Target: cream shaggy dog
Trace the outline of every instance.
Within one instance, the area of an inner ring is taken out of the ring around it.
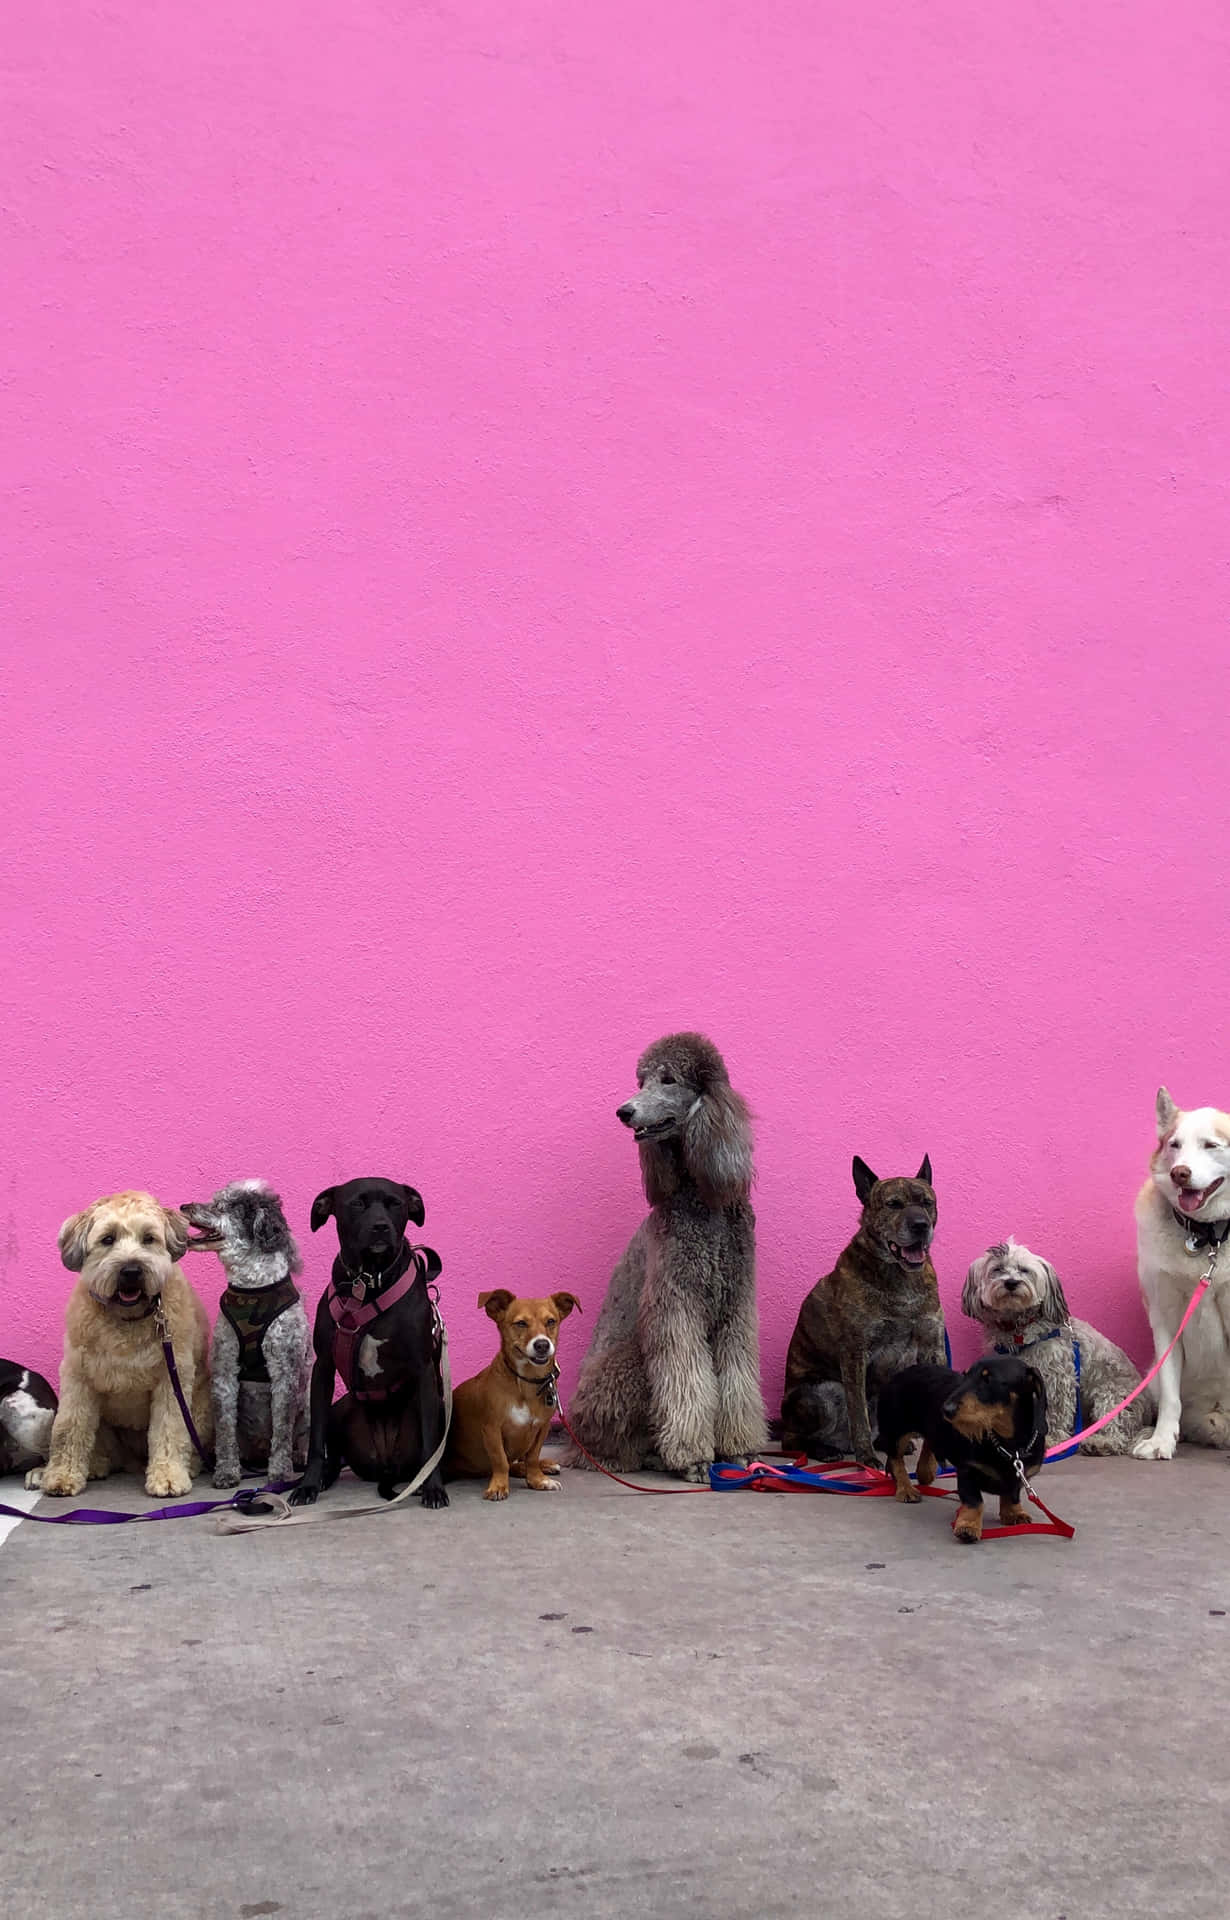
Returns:
[[[1056,1268],[1010,1238],[989,1248],[969,1268],[962,1296],[962,1312],[984,1328],[986,1351],[1024,1358],[1042,1374],[1046,1389],[1048,1416],[1047,1446],[1064,1445],[1078,1429],[1095,1424],[1140,1384],[1140,1374],[1126,1354],[1089,1323],[1072,1317]],[[1155,1411],[1151,1388],[1081,1446],[1082,1453],[1106,1455],[1129,1453],[1144,1423]],[[1080,1343],[1079,1405],[1074,1343]]]
[[[1159,1374],[1159,1408],[1155,1428],[1141,1436],[1133,1450],[1138,1458],[1171,1460],[1179,1439],[1211,1447],[1230,1448],[1230,1244],[1230,1115],[1210,1107],[1181,1111],[1163,1086],[1157,1096],[1158,1145],[1150,1161],[1150,1175],[1136,1201],[1139,1279],[1154,1338],[1156,1356],[1160,1356],[1174,1337],[1196,1283],[1214,1261],[1212,1283],[1183,1336]]]
[[[126,1192],[101,1199],[66,1221],[58,1234],[63,1266],[81,1276],[66,1309],[59,1407],[53,1424],[48,1464],[31,1472],[25,1483],[49,1495],[76,1496],[90,1479],[103,1478],[132,1454],[145,1459],[145,1491],[154,1498],[187,1494],[198,1463],[166,1370],[155,1311],[160,1298],[183,1391],[204,1446],[209,1446],[213,1430],[208,1371],[208,1321],[204,1307],[175,1263],[187,1248],[188,1228],[184,1216],[142,1192]]]

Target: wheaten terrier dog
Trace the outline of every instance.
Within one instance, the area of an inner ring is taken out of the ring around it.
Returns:
[[[67,1305],[59,1401],[47,1464],[29,1474],[26,1484],[50,1495],[75,1496],[133,1456],[145,1462],[145,1491],[156,1498],[188,1493],[198,1463],[164,1362],[157,1310],[160,1301],[182,1388],[203,1444],[209,1446],[213,1429],[208,1370],[208,1322],[205,1309],[176,1263],[187,1247],[188,1225],[180,1211],[164,1208],[147,1192],[127,1192],[101,1199],[66,1221],[59,1232],[59,1246],[64,1267],[81,1275]]]

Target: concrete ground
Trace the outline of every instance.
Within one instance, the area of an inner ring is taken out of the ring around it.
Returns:
[[[392,1916],[529,1920],[529,1916],[859,1916],[861,1920],[1089,1920],[1226,1914],[1230,1852],[1227,1680],[1230,1673],[1230,1463],[1187,1449],[1173,1465],[1077,1460],[1047,1472],[1043,1490],[1078,1538],[955,1545],[948,1506],[743,1492],[648,1500],[574,1472],[551,1497],[515,1485],[507,1506],[483,1504],[478,1484],[454,1485],[451,1510],[427,1514],[416,1502],[381,1517],[263,1537],[217,1535],[210,1519],[88,1531],[20,1524],[0,1549],[5,1776],[2,1912],[44,1920],[116,1914],[182,1920],[391,1920]],[[90,1504],[144,1506],[139,1482],[91,1487]],[[330,1498],[338,1505],[368,1496],[348,1480]]]

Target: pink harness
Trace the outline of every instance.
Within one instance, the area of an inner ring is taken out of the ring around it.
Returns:
[[[358,1342],[373,1322],[406,1295],[427,1269],[419,1250],[414,1247],[411,1260],[403,1274],[384,1291],[372,1298],[360,1302],[338,1294],[331,1279],[328,1291],[329,1311],[335,1327],[334,1361],[348,1391],[358,1400],[379,1400],[389,1397],[402,1383],[398,1381],[376,1387],[354,1386]],[[433,1335],[437,1333],[439,1318],[433,1302]]]

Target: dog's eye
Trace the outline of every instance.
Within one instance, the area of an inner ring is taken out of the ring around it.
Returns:
[[[672,1085],[676,1084],[676,1079],[673,1074],[664,1071],[660,1076],[661,1084],[666,1085]]]
[[[899,1210],[903,1207],[904,1203],[900,1198],[890,1200],[889,1205],[892,1210]]]
[[[1202,1150],[1209,1151],[1215,1151],[1217,1147],[1218,1143],[1211,1141],[1203,1141],[1201,1144]]]
[[[525,1319],[521,1319],[514,1323],[515,1330],[524,1331],[528,1329],[529,1321]]]
[[[550,1318],[545,1321],[545,1326],[548,1331],[555,1329],[558,1323],[554,1318]]]
[[[116,1235],[112,1232],[100,1236],[98,1243],[101,1246],[112,1246],[115,1242]]]
[[[157,1244],[156,1235],[151,1231],[146,1231],[142,1237],[142,1245],[151,1246]]]

